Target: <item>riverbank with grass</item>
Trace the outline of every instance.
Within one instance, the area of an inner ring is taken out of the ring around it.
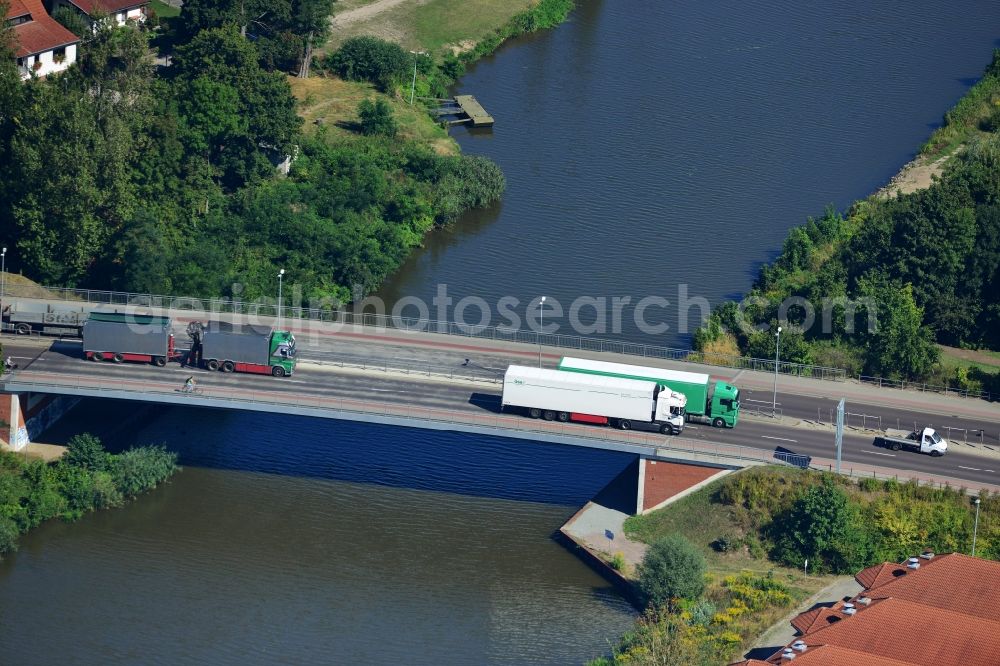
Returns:
[[[975,513],[972,498],[962,489],[863,479],[857,482],[835,475],[787,467],[751,467],[714,482],[656,512],[629,517],[623,525],[627,537],[650,545],[643,563],[625,575],[641,590],[658,590],[647,582],[654,567],[647,553],[680,540],[703,564],[704,589],[694,594],[668,579],[667,588],[678,592],[650,605],[646,613],[612,650],[612,656],[599,659],[593,664],[719,664],[741,657],[769,627],[776,635],[781,633],[780,621],[828,586],[838,584],[865,567],[885,561],[898,562],[928,549],[938,552],[966,551],[971,541]],[[977,554],[992,559],[1000,558],[1000,496],[981,494]],[[675,558],[665,572],[683,571],[683,561]]]
[[[58,457],[48,455],[24,456],[10,452],[0,452],[0,556],[16,550],[19,536],[46,521],[56,518],[74,522],[90,511],[119,507],[164,482],[179,470],[176,454],[155,446],[136,447],[117,454],[108,453],[97,438],[87,433],[70,438],[64,453]]]

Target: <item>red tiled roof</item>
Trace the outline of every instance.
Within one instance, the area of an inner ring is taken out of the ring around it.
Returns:
[[[17,58],[48,51],[60,47],[79,42],[79,38],[48,15],[42,5],[41,0],[14,0],[8,12],[8,17],[18,16],[28,12],[31,16],[31,21],[14,26],[13,31],[17,46],[16,53]],[[12,13],[16,7],[19,14]]]
[[[888,581],[893,579],[899,575],[905,575],[906,566],[887,562],[881,564],[872,566],[862,570],[855,576],[855,580],[866,589],[871,589]]]
[[[864,595],[872,597],[890,597],[912,601],[928,607],[953,611],[968,615],[1000,622],[1000,563],[976,558],[957,553],[936,556],[930,560],[919,559],[920,568],[914,570],[905,568],[906,575],[877,578],[874,584]]]
[[[7,20],[25,15],[30,13],[28,9],[21,0],[9,0],[9,5],[6,16]]]
[[[816,630],[806,636],[807,643],[839,646],[869,654],[895,659],[916,659],[918,663],[940,666],[996,666],[1000,648],[1000,622],[942,609],[931,609],[924,605],[900,599],[890,598],[874,601],[869,607],[862,607],[855,616]]]
[[[97,12],[109,14],[115,12],[147,5],[150,0],[68,0],[74,5],[89,16]]]
[[[865,653],[841,646],[827,645],[809,646],[805,652],[797,653],[793,662],[783,661],[779,653],[766,661],[752,660],[745,662],[745,666],[772,666],[776,664],[789,664],[793,666],[912,666],[925,663],[915,657],[916,661],[902,660]]]
[[[847,617],[841,610],[841,604],[834,607],[823,607],[811,610],[801,614],[791,621],[792,626],[802,635],[807,634],[815,630]]]

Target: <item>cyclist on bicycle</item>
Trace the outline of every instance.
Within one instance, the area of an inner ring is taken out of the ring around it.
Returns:
[[[192,375],[186,379],[184,384],[183,391],[188,393],[193,392],[196,382]]]

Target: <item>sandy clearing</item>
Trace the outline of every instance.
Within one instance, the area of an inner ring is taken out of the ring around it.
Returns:
[[[907,194],[930,187],[935,176],[940,176],[950,156],[949,154],[934,161],[928,161],[921,157],[914,160],[904,166],[896,176],[884,187],[877,192],[876,197],[887,198],[902,194]]]
[[[406,3],[420,4],[424,0],[377,0],[377,1],[365,6],[350,10],[334,15],[331,20],[334,29],[346,27],[356,23],[368,20],[400,5]]]

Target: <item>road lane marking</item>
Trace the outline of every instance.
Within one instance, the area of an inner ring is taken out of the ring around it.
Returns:
[[[797,440],[779,437],[769,436],[761,436],[762,438],[774,440],[784,441],[793,443],[797,443]]]
[[[740,402],[752,402],[764,404],[768,404],[766,400],[760,400],[745,398]],[[783,403],[776,403],[777,405],[781,405]]]
[[[995,473],[995,471],[993,470],[987,469],[983,471],[985,471],[989,473]]]
[[[896,457],[896,454],[892,454],[888,453],[872,451],[864,451],[863,449],[863,452],[871,453],[871,454],[884,456],[891,457]]]
[[[968,467],[959,465],[958,468],[963,469],[974,471],[983,471],[982,469],[978,468]]]

